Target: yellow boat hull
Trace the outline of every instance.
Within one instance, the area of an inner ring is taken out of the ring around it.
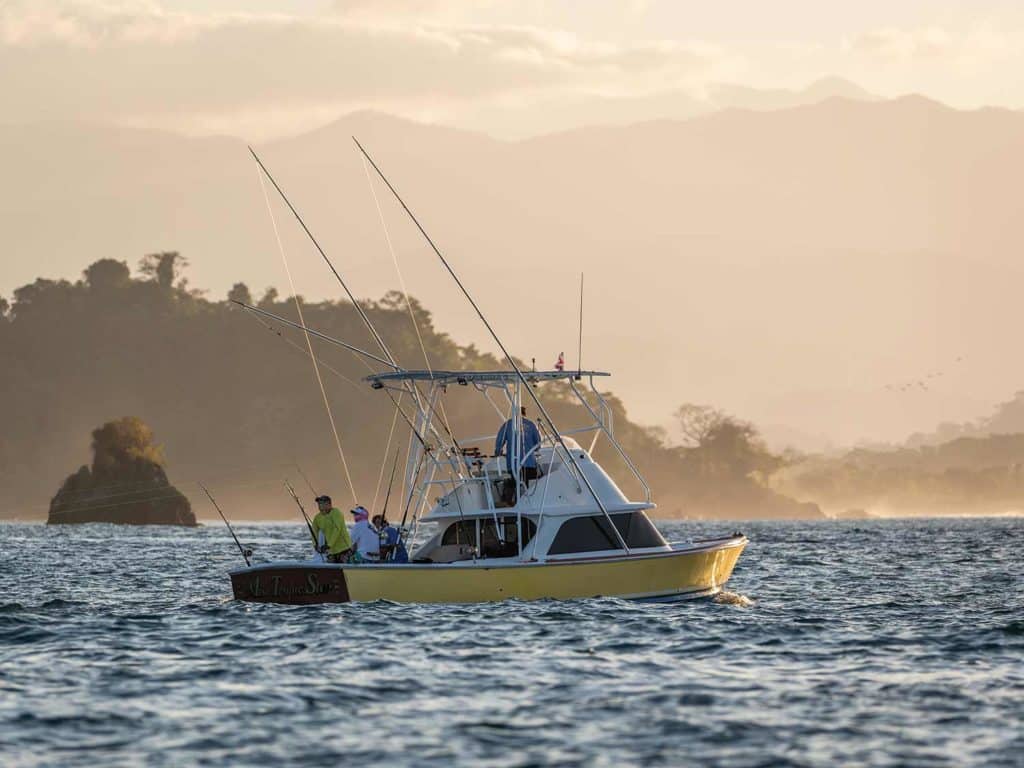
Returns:
[[[469,603],[505,600],[568,599],[603,597],[670,600],[709,595],[719,592],[730,576],[748,540],[740,535],[702,546],[657,553],[539,563],[511,563],[488,565],[483,561],[447,565],[425,564],[371,564],[349,565],[306,564],[268,564],[231,573],[236,599],[264,602],[307,603],[387,600],[404,603]]]

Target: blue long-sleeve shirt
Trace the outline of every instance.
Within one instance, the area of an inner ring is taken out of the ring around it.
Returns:
[[[541,439],[538,428],[530,419],[522,418],[522,431],[520,435],[518,455],[524,467],[537,467],[536,457],[537,452],[533,449],[540,445]],[[500,428],[495,441],[495,455],[505,454],[507,470],[513,474],[513,436],[515,432],[515,419],[509,419]]]

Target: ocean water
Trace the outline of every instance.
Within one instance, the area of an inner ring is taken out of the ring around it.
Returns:
[[[241,561],[224,528],[212,524],[197,530],[89,526],[48,529],[42,525],[0,524],[0,764],[7,766],[150,766],[406,765],[782,765],[1021,766],[1024,757],[1024,518],[743,524],[751,540],[723,599],[668,605],[630,603],[613,599],[451,606],[377,604],[295,607],[235,603],[224,571]],[[300,525],[239,525],[240,537],[266,559],[302,554],[305,540]],[[734,523],[664,523],[670,540],[730,532]]]

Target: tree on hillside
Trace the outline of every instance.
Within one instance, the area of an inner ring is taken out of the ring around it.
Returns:
[[[67,280],[54,281],[42,278],[38,278],[34,283],[17,288],[14,292],[14,302],[10,311],[12,316],[16,318],[23,317],[36,313],[47,314],[59,314],[63,307],[67,307],[68,301],[74,292],[74,286]]]
[[[278,300],[279,294],[277,289],[271,286],[266,289],[262,297],[259,301],[258,306],[265,309],[273,306]]]
[[[130,271],[126,263],[114,259],[104,258],[92,264],[83,271],[83,277],[86,285],[93,289],[106,290],[121,288],[128,284],[131,278]]]
[[[175,280],[182,269],[188,265],[188,261],[179,253],[175,251],[169,251],[145,255],[139,262],[139,273],[154,281],[165,291],[170,291],[175,285]]]
[[[711,406],[685,403],[677,408],[674,414],[683,437],[686,454],[698,461],[704,472],[724,478],[744,478],[755,474],[762,480],[786,464],[784,457],[774,454],[767,449],[756,428],[752,424],[735,418]]]
[[[756,428],[751,424],[724,416],[722,421],[711,428],[702,443],[694,450],[699,453],[703,463],[719,476],[734,479],[756,476],[759,480],[765,480],[785,463],[782,458],[768,450],[761,439]]]
[[[728,419],[725,413],[710,406],[685,403],[678,407],[673,414],[683,438],[684,445],[691,447],[697,447],[702,446],[713,430]]]
[[[228,301],[237,301],[248,305],[252,305],[252,296],[250,291],[246,284],[242,282],[238,282],[233,285],[227,295]]]

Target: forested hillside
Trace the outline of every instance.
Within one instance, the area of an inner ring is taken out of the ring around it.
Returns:
[[[182,276],[184,261],[176,252],[145,256],[134,276],[126,263],[106,258],[87,267],[77,282],[40,279],[15,291],[13,301],[0,304],[0,503],[2,517],[43,517],[47,501],[64,477],[88,460],[90,433],[96,424],[128,415],[143,418],[159,437],[176,484],[191,497],[199,517],[213,514],[201,502],[195,481],[204,481],[218,493],[223,507],[237,518],[283,517],[297,514],[281,487],[287,477],[300,484],[295,464],[299,464],[317,487],[348,505],[349,495],[323,403],[301,335],[284,327],[269,327],[226,299],[216,301],[191,288]],[[752,434],[722,435],[702,446],[669,446],[660,432],[630,423],[622,402],[612,396],[617,435],[645,473],[663,515],[745,517],[817,515],[815,506],[799,505],[765,488],[748,456]],[[375,494],[394,409],[385,396],[360,380],[370,371],[361,359],[339,348],[316,341],[316,354],[325,362],[325,382],[360,502],[370,503]],[[401,365],[423,368],[423,356],[403,295],[393,292],[363,305]],[[436,368],[497,368],[500,362],[470,346],[459,346],[434,326],[429,310],[411,301],[431,365]],[[330,301],[303,305],[307,325],[370,350],[373,343],[351,303]],[[499,419],[484,399],[456,390],[446,397],[454,433],[464,439],[493,434]],[[556,385],[539,389],[559,422],[568,429],[581,422],[582,413]],[[253,299],[244,283],[236,284],[230,296],[254,302],[271,312],[294,318],[294,303],[273,290]],[[633,496],[639,495],[600,440],[596,452]],[[403,446],[409,436],[399,420],[398,435]]]
[[[989,434],[957,438],[938,444],[852,450],[837,456],[810,456],[781,469],[771,480],[773,487],[796,498],[813,499],[830,514],[840,515],[850,510],[858,510],[877,515],[1003,514],[1024,512],[1024,433],[1016,432],[1009,434]]]

